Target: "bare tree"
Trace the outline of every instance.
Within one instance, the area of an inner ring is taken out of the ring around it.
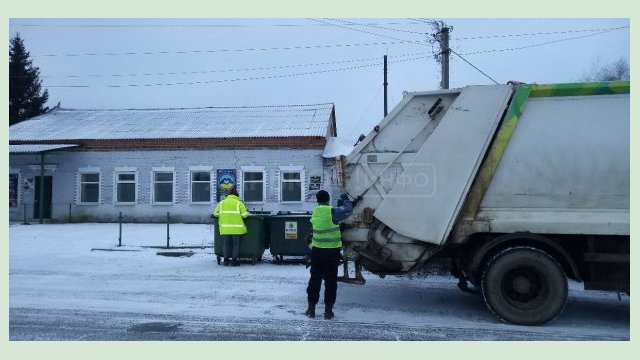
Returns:
[[[591,70],[586,73],[582,78],[583,81],[601,81],[624,80],[630,80],[630,66],[628,60],[621,58],[607,65],[602,65],[597,61],[593,63]]]

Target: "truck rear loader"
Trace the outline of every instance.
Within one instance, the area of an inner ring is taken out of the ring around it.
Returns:
[[[366,136],[362,137],[351,153],[339,159],[343,190],[355,201],[354,212],[342,225],[345,262],[345,281],[349,280],[346,263],[355,261],[357,278],[361,279],[361,268],[382,276],[416,271],[435,258],[451,259],[453,274],[477,287],[490,310],[503,321],[514,324],[539,325],[553,320],[564,310],[568,295],[568,278],[583,283],[586,289],[629,293],[630,221],[630,82],[608,82],[542,85],[511,82],[505,85],[475,86],[439,91],[406,93],[402,101]]]

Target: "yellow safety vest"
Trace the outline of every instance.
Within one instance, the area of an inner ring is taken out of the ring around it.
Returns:
[[[237,196],[233,195],[227,195],[225,199],[218,204],[215,208],[213,215],[219,218],[218,222],[219,234],[222,235],[239,235],[247,233],[247,229],[242,218],[246,218],[249,214],[245,206]]]
[[[325,205],[318,205],[313,210],[310,222],[311,222],[313,231],[312,243],[312,247],[323,248],[342,248],[341,235],[339,225],[334,224],[332,220],[331,206]]]

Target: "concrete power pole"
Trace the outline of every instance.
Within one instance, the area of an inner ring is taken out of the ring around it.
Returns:
[[[439,32],[440,37],[439,41],[441,50],[440,52],[441,66],[441,89],[449,89],[449,57],[450,53],[449,46],[449,37],[450,27],[442,26]]]

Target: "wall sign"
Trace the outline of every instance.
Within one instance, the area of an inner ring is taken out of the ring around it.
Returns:
[[[225,198],[229,193],[232,187],[236,185],[237,178],[235,169],[217,169],[217,190],[216,194],[217,202],[219,202]]]
[[[9,207],[17,207],[18,205],[18,174],[9,174]]]
[[[295,240],[298,238],[297,227],[297,222],[293,221],[285,221],[285,239],[290,240]]]
[[[322,177],[319,175],[313,175],[309,177],[309,181],[308,190],[311,191],[318,191],[321,189]]]

